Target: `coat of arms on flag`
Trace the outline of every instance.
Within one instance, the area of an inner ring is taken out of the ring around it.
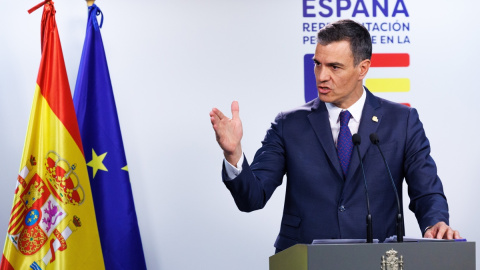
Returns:
[[[44,179],[37,174],[36,166],[36,162],[29,161],[21,171],[18,177],[17,189],[15,191],[15,200],[9,224],[8,233],[8,238],[16,248],[20,252],[24,255],[34,255],[46,244],[49,248],[42,260],[47,265],[55,260],[55,251],[59,250],[61,251],[67,248],[66,239],[82,225],[78,216],[69,217],[68,213],[63,209],[62,204],[81,204],[84,198],[84,194],[79,180],[74,170],[76,166],[71,166],[68,161],[64,160],[54,152],[49,152],[47,156],[42,160],[45,171]],[[70,218],[65,228],[60,228],[59,224],[66,218]],[[50,237],[53,233],[54,237]]]

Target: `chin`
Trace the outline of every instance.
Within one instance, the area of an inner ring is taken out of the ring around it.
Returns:
[[[333,98],[330,97],[324,94],[320,94],[319,92],[319,96],[318,94],[320,100],[327,103],[332,103],[334,101]]]

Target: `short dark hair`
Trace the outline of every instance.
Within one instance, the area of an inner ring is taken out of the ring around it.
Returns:
[[[371,37],[367,29],[362,25],[352,20],[344,19],[345,20],[340,20],[330,24],[319,30],[317,37],[317,42],[322,45],[327,45],[334,42],[343,41],[349,41],[351,50],[354,58],[354,65],[356,66],[362,61],[366,59],[371,59],[372,51],[372,46]]]

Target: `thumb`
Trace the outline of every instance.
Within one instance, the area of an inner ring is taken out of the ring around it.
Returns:
[[[232,118],[233,119],[239,119],[239,106],[238,101],[233,101],[231,106]]]

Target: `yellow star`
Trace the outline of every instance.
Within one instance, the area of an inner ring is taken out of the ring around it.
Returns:
[[[128,165],[124,166],[126,167],[121,168],[122,170],[127,171],[128,171]]]
[[[88,164],[87,162],[87,166],[89,166],[93,168],[93,176],[94,178],[98,170],[108,171],[108,170],[103,163],[103,161],[107,153],[106,151],[105,153],[98,156],[97,156],[93,148],[92,151],[92,159]]]

